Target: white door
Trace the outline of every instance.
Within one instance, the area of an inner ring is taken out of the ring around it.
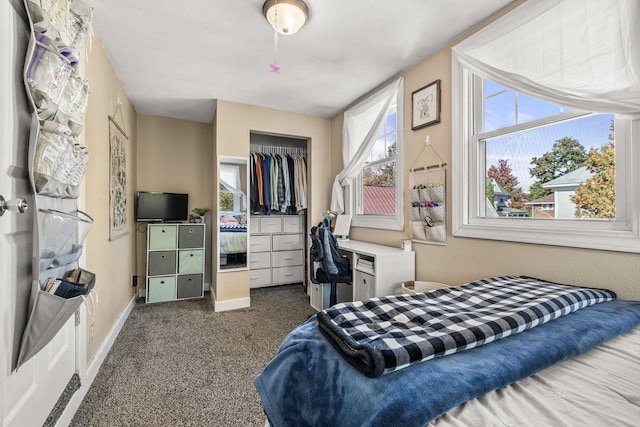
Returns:
[[[32,276],[33,209],[28,209],[25,213],[5,212],[0,218],[0,414],[1,426],[41,426],[75,371],[75,330],[73,317],[47,347],[22,366],[17,372],[13,370],[17,356],[22,332],[26,323]],[[22,72],[28,37],[28,24],[23,2],[19,0],[0,1],[0,194],[8,201],[23,198],[29,202],[33,201],[28,181],[27,162],[30,117],[22,77]]]

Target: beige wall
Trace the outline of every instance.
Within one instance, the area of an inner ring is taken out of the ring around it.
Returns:
[[[319,222],[323,214],[329,207],[331,176],[329,169],[331,158],[331,121],[326,119],[226,101],[218,101],[215,121],[216,131],[215,135],[217,155],[222,155],[248,157],[250,133],[255,132],[309,138],[308,160],[309,194],[308,220],[310,224]],[[215,291],[217,300],[229,300],[249,297],[248,272],[230,272],[228,273],[219,273]]]
[[[189,194],[189,210],[198,207],[213,208],[213,174],[210,160],[214,155],[211,124],[138,114],[138,137],[137,190],[185,193]],[[145,276],[146,246],[146,228],[142,224],[137,231],[137,275]],[[210,210],[204,219],[207,224],[206,237],[207,246],[210,247],[211,237],[211,226],[215,218]],[[207,250],[205,256],[205,282],[210,284],[211,261],[210,250]]]
[[[87,358],[90,362],[105,340],[125,308],[133,296],[132,277],[135,270],[135,228],[133,204],[136,181],[136,112],[116,74],[98,38],[94,37],[86,71],[86,76],[89,81],[91,89],[85,123],[85,142],[90,153],[90,158],[85,178],[85,210],[94,218],[94,223],[88,235],[86,243],[86,268],[96,274],[95,292],[100,296],[93,325],[89,324]],[[109,115],[114,115],[119,99],[123,102],[116,115],[116,121],[128,135],[127,158],[127,189],[129,234],[109,242],[109,208],[110,204],[109,179]]]
[[[621,298],[640,299],[640,254],[635,254],[495,241],[452,237],[451,232],[451,209],[447,213],[448,240],[446,246],[415,244],[417,279],[440,282],[457,285],[479,278],[505,274],[527,275],[564,283],[608,288],[617,292]],[[424,145],[425,137],[429,134],[431,143],[448,165],[452,165],[451,150],[452,129],[451,78],[451,57],[449,45],[432,56],[405,72],[404,95],[405,113],[404,122],[405,144],[405,201],[407,197],[408,168],[414,163],[419,152]],[[440,123],[415,131],[411,131],[411,93],[438,78],[442,83],[442,110]],[[395,232],[363,228],[352,228],[352,238],[355,239],[399,247],[401,238],[409,238],[408,212],[405,212],[405,232]],[[332,171],[334,175],[341,170],[342,163],[340,154],[342,119],[341,114],[332,119]],[[447,197],[447,206],[452,206],[451,166],[447,171],[448,192]],[[421,160],[435,161],[424,154]]]

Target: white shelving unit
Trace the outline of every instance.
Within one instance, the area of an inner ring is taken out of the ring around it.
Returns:
[[[149,224],[147,234],[146,303],[151,303],[204,297],[204,266],[205,224]]]

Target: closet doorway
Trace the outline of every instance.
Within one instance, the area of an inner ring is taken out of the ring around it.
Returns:
[[[309,168],[308,147],[310,143],[309,138],[251,132],[250,137],[250,250],[249,258],[250,288],[300,283],[306,287],[307,279],[308,228],[307,213],[309,209]]]

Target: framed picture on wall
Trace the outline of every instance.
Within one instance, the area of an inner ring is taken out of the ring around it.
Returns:
[[[416,130],[428,126],[435,124],[440,122],[441,98],[440,93],[440,85],[441,81],[439,79],[413,92],[412,93],[412,130]]]
[[[110,165],[110,225],[109,240],[113,240],[129,233],[127,219],[127,198],[126,155],[128,138],[124,132],[111,116],[109,116]]]

